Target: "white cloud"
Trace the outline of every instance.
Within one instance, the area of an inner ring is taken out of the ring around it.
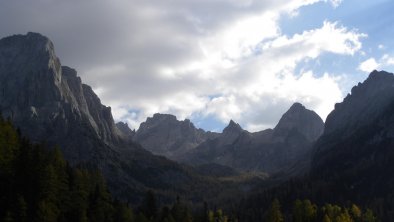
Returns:
[[[380,60],[383,66],[390,66],[394,65],[394,57],[387,54],[384,54]]]
[[[353,55],[361,49],[361,39],[364,35],[355,30],[351,30],[335,22],[322,21],[322,26],[300,31],[297,35],[289,36],[284,35],[280,26],[280,21],[283,16],[298,14],[300,8],[320,2],[327,2],[335,7],[340,6],[341,0],[268,0],[264,1],[242,0],[174,0],[170,1],[116,0],[115,3],[103,0],[90,1],[35,1],[21,0],[25,4],[12,3],[18,12],[0,7],[0,26],[6,28],[10,32],[23,32],[35,30],[47,35],[53,39],[58,53],[63,63],[77,68],[84,81],[97,90],[103,103],[112,106],[115,119],[127,121],[132,128],[138,128],[140,122],[157,112],[175,114],[180,119],[193,116],[212,116],[226,123],[232,118],[252,131],[273,126],[294,101],[298,101],[315,110],[324,118],[338,100],[342,98],[338,83],[339,79],[332,74],[315,73],[309,70],[300,72],[295,68],[306,60],[313,60],[325,53],[332,53],[340,55]],[[9,25],[7,21],[13,21],[14,25]]]
[[[387,68],[393,66],[394,66],[394,57],[387,54],[385,54],[377,61],[376,62],[375,58],[370,58],[360,63],[358,69],[364,72],[369,73],[374,70],[378,69]]]
[[[341,4],[343,0],[330,0],[330,1],[334,8],[335,7],[336,8],[337,7]]]
[[[238,121],[246,128],[253,131],[263,129],[259,127],[273,126],[280,117],[293,102],[301,102],[311,109],[315,110],[324,119],[333,108],[333,105],[341,100],[342,95],[338,85],[338,79],[328,74],[318,77],[310,71],[299,73],[294,73],[295,67],[303,60],[316,58],[323,53],[331,53],[352,55],[361,48],[360,40],[364,35],[330,22],[324,22],[321,28],[311,30],[289,37],[282,35],[267,39],[264,44],[258,43],[254,48],[260,53],[243,55],[231,60],[232,66],[220,65],[229,59],[225,53],[219,53],[213,57],[208,56],[217,53],[221,48],[211,47],[209,40],[202,57],[197,62],[177,67],[173,67],[169,70],[163,70],[172,78],[165,78],[170,84],[166,87],[163,79],[157,79],[165,90],[158,97],[156,93],[152,94],[153,98],[148,96],[142,101],[130,101],[132,107],[142,111],[135,124],[156,112],[168,112],[176,114],[181,118],[189,117],[194,113],[199,113],[203,116],[215,116],[226,124],[231,119]],[[238,55],[244,53],[240,50]],[[155,81],[153,78],[148,81]],[[211,98],[210,95],[216,95]]]
[[[366,60],[361,63],[360,64],[358,68],[360,70],[364,72],[369,73],[378,68],[380,65],[374,58],[370,58]]]
[[[270,11],[251,16],[242,16],[231,23],[225,24],[214,30],[200,25],[199,29],[203,34],[191,39],[196,45],[190,49],[195,52],[192,57],[181,63],[168,63],[165,67],[149,70],[146,77],[134,72],[130,66],[128,83],[123,83],[123,78],[118,79],[114,85],[113,92],[102,96],[115,110],[119,107],[124,107],[124,99],[128,98],[127,103],[129,108],[139,110],[138,114],[122,112],[115,118],[129,121],[130,125],[136,128],[141,121],[157,112],[175,114],[180,119],[187,118],[197,113],[201,116],[213,116],[226,123],[232,118],[249,130],[253,131],[260,130],[268,126],[272,127],[293,102],[301,102],[309,108],[314,110],[324,119],[342,97],[338,84],[338,79],[328,74],[318,77],[311,72],[295,73],[296,66],[305,59],[315,59],[323,53],[332,53],[344,55],[352,55],[361,49],[361,40],[365,35],[346,28],[334,22],[324,21],[322,27],[306,31],[290,37],[282,35],[278,22],[281,8],[277,11]],[[120,91],[125,93],[129,91],[138,93],[113,97],[114,93]],[[297,9],[294,5],[286,5],[285,10],[290,11]],[[315,1],[306,1],[302,3],[298,2],[298,7],[303,4],[310,4]]]

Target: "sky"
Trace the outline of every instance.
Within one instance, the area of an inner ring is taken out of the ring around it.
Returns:
[[[274,127],[282,115],[295,102],[301,102],[306,108],[316,111],[324,121],[337,102],[341,102],[354,85],[365,80],[373,69],[394,72],[394,12],[394,2],[390,0],[180,0],[34,0],[0,0],[0,38],[15,34],[24,34],[30,31],[38,32],[50,38],[55,46],[56,53],[62,64],[76,69],[83,82],[92,86],[104,105],[111,106],[115,120],[127,122],[130,128],[138,129],[139,124],[155,113],[167,113],[175,115],[181,120],[188,118],[198,127],[207,130],[220,132],[231,119],[252,132]]]

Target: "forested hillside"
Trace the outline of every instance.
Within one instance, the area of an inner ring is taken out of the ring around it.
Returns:
[[[207,203],[203,207],[184,204],[178,199],[172,206],[159,206],[153,191],[148,191],[144,200],[141,204],[133,209],[126,204],[113,199],[106,186],[104,179],[97,170],[91,169],[87,166],[71,167],[64,159],[59,148],[51,148],[44,144],[33,144],[26,138],[22,137],[9,120],[5,120],[0,116],[0,221],[109,221],[120,222],[125,221],[146,222],[178,222],[199,221],[203,222],[226,221],[243,221],[238,219],[251,212],[240,213],[239,211],[225,212],[219,208],[209,209]],[[326,221],[376,221],[371,210],[367,210],[363,212],[359,207],[353,204],[350,208],[327,204],[321,208],[307,200],[301,201],[297,200],[294,204],[292,213],[288,214],[282,212],[279,201],[275,199],[269,207],[261,208],[259,214],[265,221],[274,222],[280,222],[287,218],[293,218],[293,221],[317,221],[322,218]],[[257,218],[247,218],[252,220]]]
[[[71,168],[64,159],[59,148],[50,148],[43,144],[33,144],[26,138],[21,137],[19,133],[14,128],[11,123],[0,118],[0,221],[131,221],[132,215],[132,210],[125,205],[113,200],[106,187],[104,179],[98,171],[91,170],[81,167]]]

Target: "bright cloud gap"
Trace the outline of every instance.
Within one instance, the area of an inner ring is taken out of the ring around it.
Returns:
[[[309,108],[314,110],[324,119],[333,108],[334,104],[342,99],[342,93],[338,85],[339,78],[326,73],[318,78],[311,69],[301,73],[294,73],[295,67],[305,59],[316,59],[323,53],[332,53],[344,55],[352,55],[361,49],[360,39],[366,36],[331,22],[325,21],[322,27],[289,37],[273,32],[267,40],[243,45],[238,43],[238,48],[233,49],[234,44],[230,44],[230,51],[236,53],[228,53],[226,45],[222,46],[222,51],[214,44],[201,40],[200,45],[204,50],[202,56],[188,65],[170,68],[158,73],[156,81],[160,82],[164,81],[168,82],[168,86],[176,90],[169,89],[164,98],[146,98],[149,102],[138,102],[126,108],[121,102],[112,104],[117,111],[114,118],[121,120],[126,120],[133,128],[138,128],[138,124],[157,112],[175,114],[179,119],[189,118],[193,115],[199,115],[203,117],[213,116],[225,123],[232,119],[240,122],[242,126],[251,131],[256,131],[274,126],[280,117],[293,102],[301,102]],[[129,109],[137,109],[143,111],[138,114],[128,112]],[[247,49],[253,48],[260,52],[255,54]],[[260,39],[266,39],[263,35]],[[256,44],[251,48],[250,44]]]

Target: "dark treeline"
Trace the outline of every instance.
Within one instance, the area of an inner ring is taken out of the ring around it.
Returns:
[[[15,130],[10,122],[0,118],[0,221],[131,221],[133,215],[131,209],[124,204],[114,201],[108,191],[103,178],[98,171],[91,171],[80,168],[73,168],[68,165],[58,148],[49,149],[44,145],[32,144],[28,139],[21,137],[19,133]]]
[[[352,204],[348,207],[342,207],[338,205],[329,204],[325,204],[319,207],[319,206],[306,199],[302,201],[297,199],[292,205],[291,211],[286,213],[282,212],[280,203],[278,199],[274,199],[269,208],[261,215],[262,219],[258,221],[277,222],[291,221],[294,222],[376,222],[377,220],[373,213],[370,209],[363,210],[358,206],[356,204]],[[251,221],[254,221],[255,219],[250,218]]]
[[[374,204],[364,202],[359,199],[355,202],[351,195],[346,195],[341,188],[342,184],[339,180],[334,184],[333,182],[321,180],[312,180],[306,176],[302,178],[293,179],[271,188],[256,190],[247,197],[241,200],[236,208],[237,214],[241,221],[275,221],[294,222],[298,221],[317,222],[325,221],[338,222],[346,221],[357,222],[376,222],[381,220],[383,214],[378,212],[384,212],[388,210],[384,205],[376,203]],[[275,217],[269,216],[279,211],[276,215],[281,215]],[[271,218],[282,218],[280,219],[273,219]]]
[[[210,209],[206,203],[201,207],[183,203],[178,197],[174,204],[165,206],[159,206],[153,191],[148,191],[144,200],[139,206],[133,209],[126,204],[113,199],[106,186],[105,181],[99,171],[85,169],[81,167],[70,167],[63,157],[59,148],[49,148],[42,144],[33,144],[28,139],[21,136],[19,132],[15,130],[11,122],[0,117],[0,221],[77,221],[150,222],[220,222],[243,221],[260,221],[275,222],[290,221],[299,222],[303,221],[312,222],[319,221],[330,222],[373,222],[377,221],[371,210],[363,209],[352,203],[348,207],[326,204],[320,207],[308,200],[301,201],[297,200],[289,207],[290,201],[286,202],[283,212],[280,202],[276,199],[272,202],[267,199],[249,199],[246,204],[241,202],[240,207],[229,214],[218,208]],[[261,201],[259,208],[254,207],[259,204],[253,201]]]

